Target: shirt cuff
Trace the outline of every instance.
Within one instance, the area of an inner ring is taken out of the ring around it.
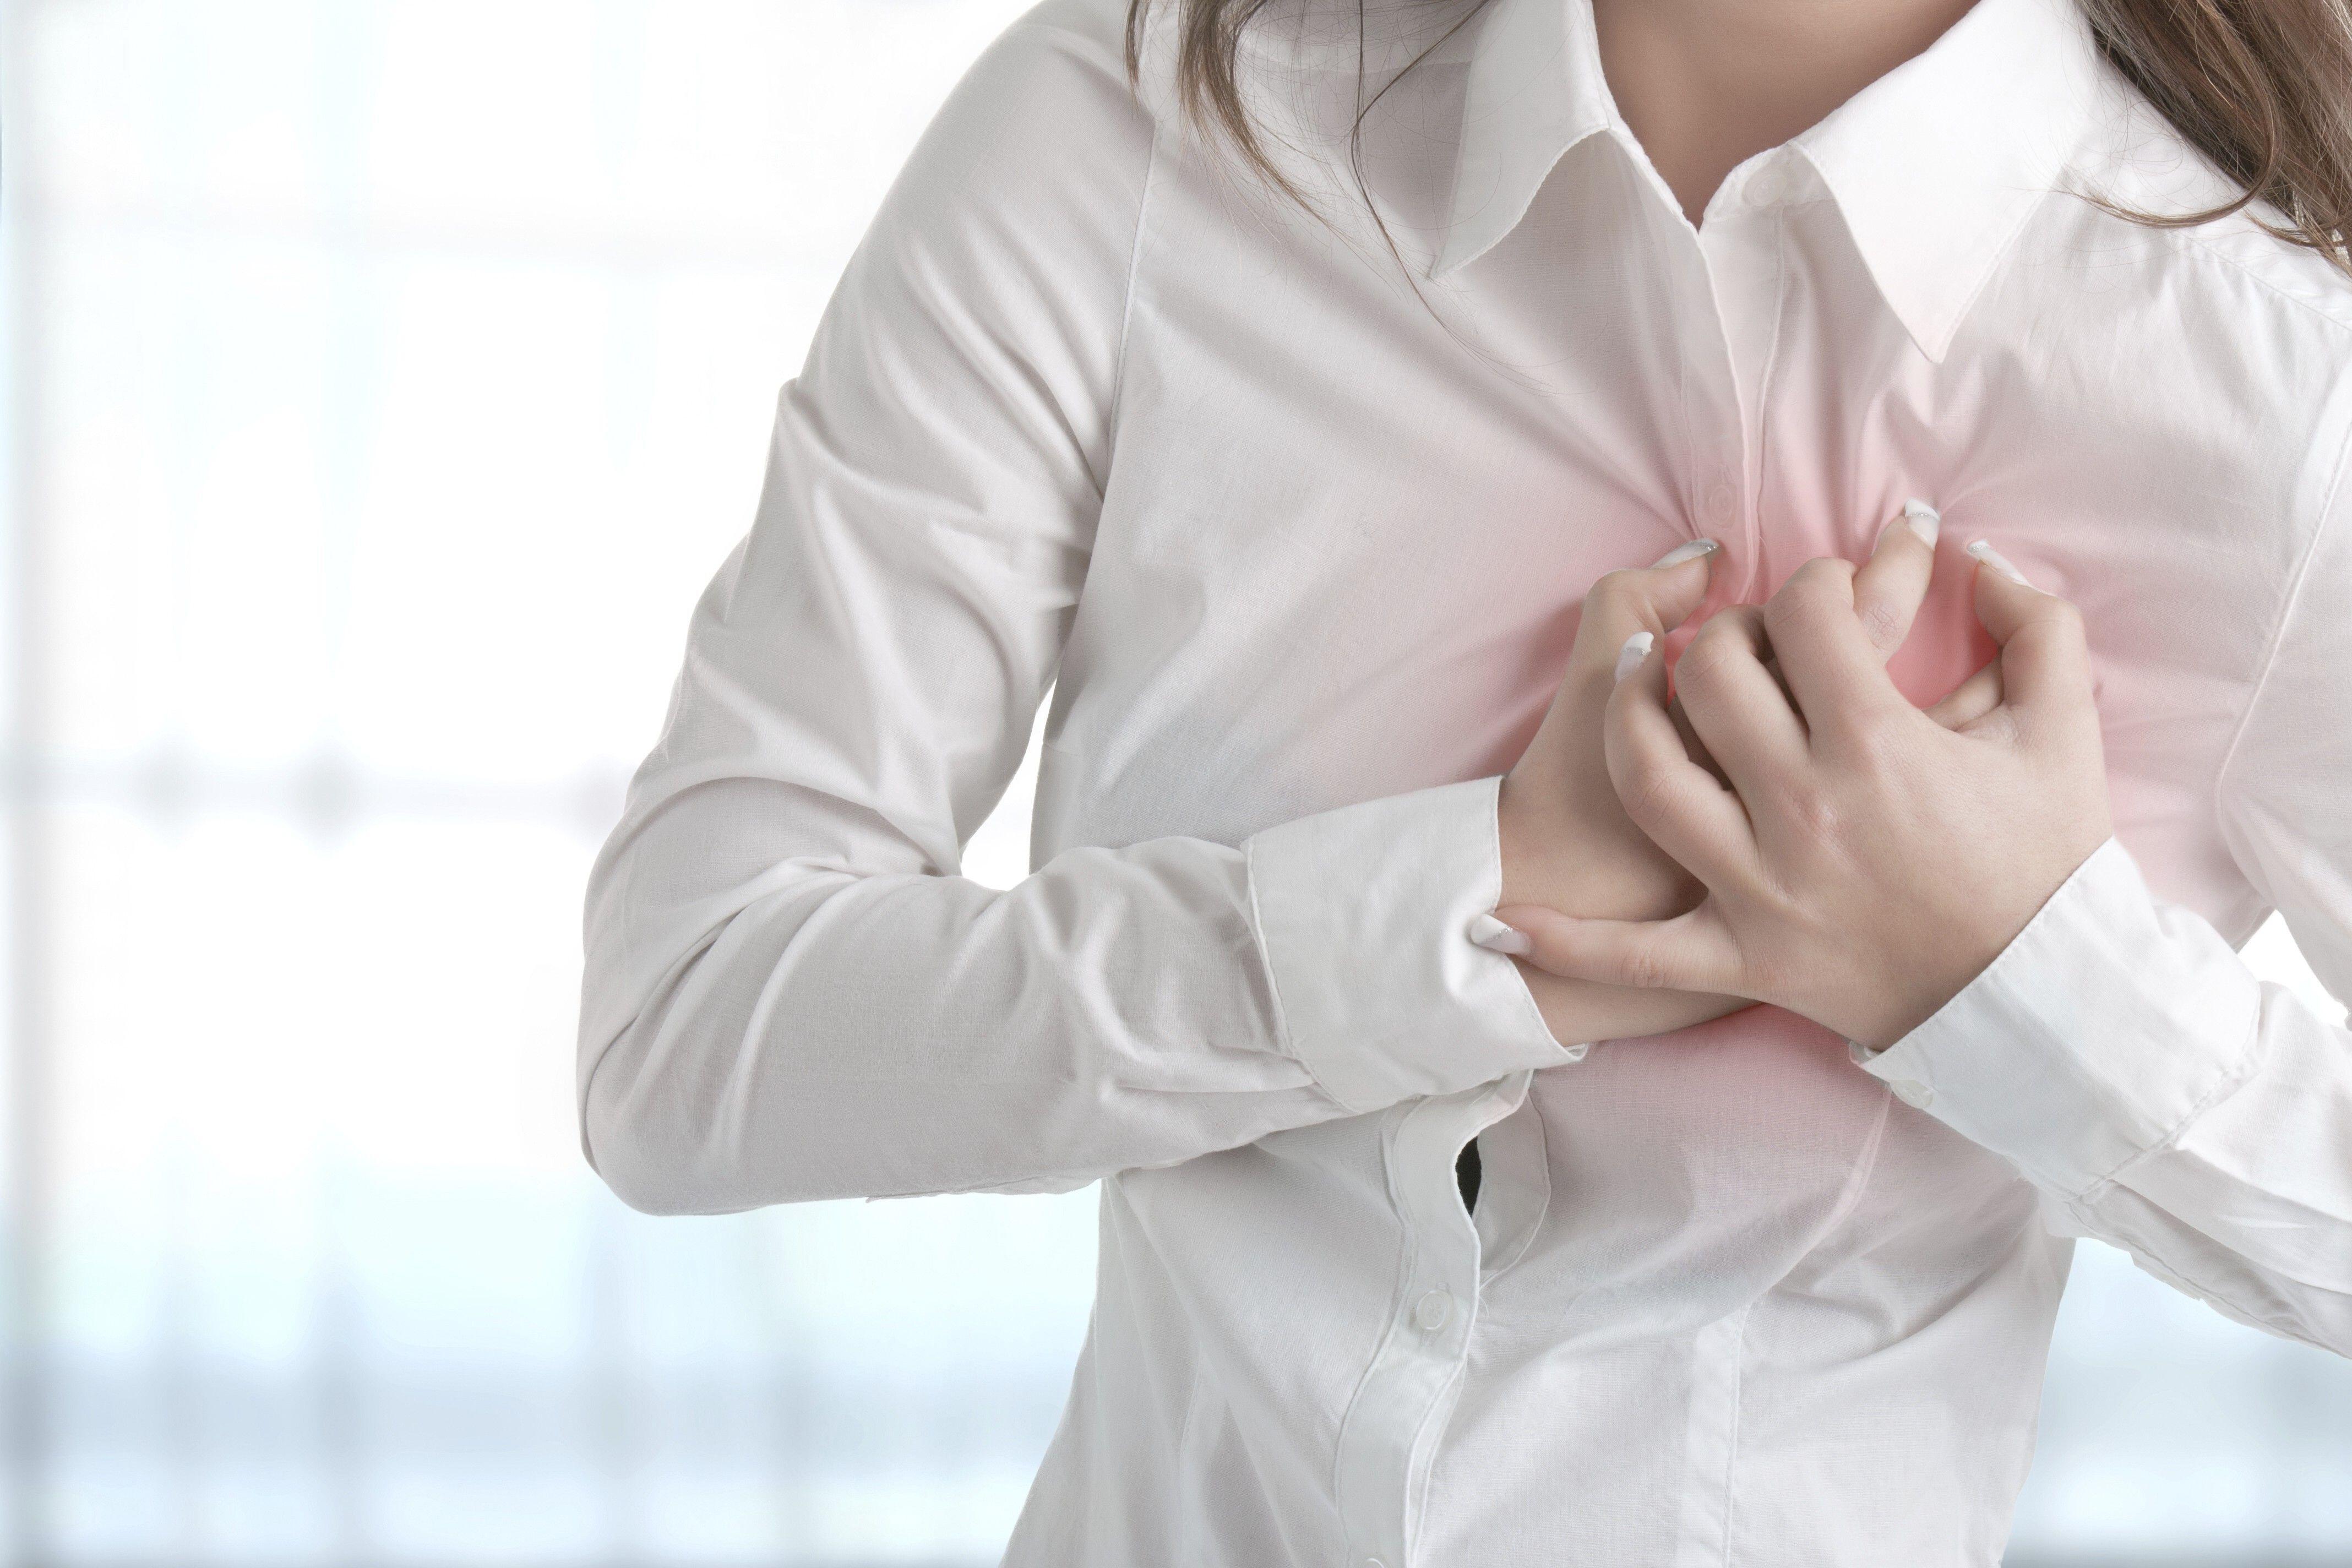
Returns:
[[[1849,1041],[1853,1058],[1899,1097],[2011,1162],[2037,1184],[2076,1198],[2084,1195],[2143,1153],[2171,1143],[2198,1114],[2242,1079],[2259,1018],[2260,984],[2211,925],[2187,910],[2156,902],[2129,853],[2111,837],[2074,871],[1992,963],[1919,1026],[1881,1052]]]
[[[1496,806],[1500,777],[1492,776],[1333,809],[1263,831],[1244,840],[1253,925],[1272,984],[1287,1047],[1333,1099],[1355,1112],[1375,1110],[1410,1097],[1456,1092],[1525,1069],[1563,1065],[1585,1054],[1555,1043],[1514,961],[1468,941],[1470,922],[1495,908],[1502,889]]]

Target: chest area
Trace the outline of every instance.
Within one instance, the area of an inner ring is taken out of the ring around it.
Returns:
[[[2122,829],[2137,852],[2180,859],[2218,888],[2230,880],[2201,807],[2275,623],[2293,552],[2292,400],[2219,419],[2112,345],[2153,334],[2124,293],[2085,303],[2057,333],[2033,299],[1994,300],[1940,360],[1928,360],[1885,306],[1827,206],[1777,215],[1680,252],[1645,225],[1614,219],[1608,188],[1547,190],[1511,244],[1423,299],[1349,247],[1187,216],[1180,181],[1143,244],[1105,506],[1053,724],[1073,795],[1096,788],[1110,837],[1171,831],[1240,832],[1320,806],[1508,767],[1542,716],[1591,582],[1704,535],[1723,545],[1706,614],[1765,598],[1811,556],[1862,558],[1908,499],[1928,500],[1946,520],[1937,574],[1894,675],[1915,702],[1932,702],[1991,654],[1972,610],[1969,542],[1981,537],[2086,616]],[[1606,178],[1565,165],[1554,184]],[[1120,812],[1129,784],[1149,810]]]

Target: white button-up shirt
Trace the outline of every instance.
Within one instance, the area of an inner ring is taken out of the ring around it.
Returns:
[[[1611,102],[1585,0],[1492,0],[1377,101],[1363,127],[1361,194],[1346,171],[1359,61],[1353,3],[1284,0],[1248,36],[1244,76],[1273,148],[1328,222],[1268,195],[1188,132],[1171,98],[1164,3],[1131,95],[1119,59],[1123,0],[1046,0],[976,64],[891,192],[781,404],[759,516],[699,605],[671,711],[592,884],[579,1083],[588,1156],[630,1203],[684,1213],[858,1194],[1102,1186],[1099,1299],[1069,1404],[1006,1561],[1088,1568],[1994,1564],[2028,1460],[2044,1352],[2074,1235],[2098,1235],[2222,1311],[2274,1332],[2352,1350],[2352,1038],[2247,971],[2233,951],[2275,907],[2337,994],[2352,992],[2352,284],[2241,216],[2179,232],[2131,225],[2084,196],[2178,211],[2228,189],[2117,78],[2064,0],[1983,0],[1943,38],[1790,142],[1747,160],[1689,224]],[[1983,659],[1960,547],[1980,535],[2087,617],[2116,828],[2007,952],[1919,1030],[1866,1062],[1814,1023],[1765,1007],[1650,1039],[1555,1043],[1514,965],[1464,935],[1499,894],[1495,792],[1549,701],[1587,585],[1701,533],[1722,541],[1711,605],[1760,600],[1809,556],[1860,556],[1911,496],[1943,510],[1944,558],[1897,679],[1925,702]],[[959,878],[960,847],[1000,796],[1050,689],[1030,878],[1003,892]],[[1374,88],[1465,13],[1462,0],[1370,6],[1363,57]],[[1454,1173],[1474,1138],[1484,1165],[1474,1213]]]

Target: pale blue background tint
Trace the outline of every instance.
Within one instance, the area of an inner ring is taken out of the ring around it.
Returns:
[[[301,1564],[977,1564],[993,1561],[1060,1406],[1090,1298],[1093,1194],[824,1205],[719,1220],[649,1220],[621,1208],[581,1164],[571,1107],[579,896],[589,858],[661,713],[692,598],[751,517],[772,404],[882,189],[962,65],[1017,12],[1009,0],[580,0],[577,4],[20,0],[3,10],[5,231],[7,1209],[0,1562],[17,1568]],[[2086,1247],[2063,1327],[2019,1559],[2352,1563],[2352,1377],[2343,1364],[2225,1322]],[[1007,883],[1025,866],[1026,771],[971,854],[975,876]],[[2308,984],[2275,930],[2259,944],[2265,972]]]

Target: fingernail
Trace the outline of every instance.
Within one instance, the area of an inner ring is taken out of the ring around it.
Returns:
[[[1984,564],[2021,585],[2032,586],[2026,577],[1986,540],[1979,539],[1967,546],[1966,552]]]
[[[1621,682],[1643,663],[1652,649],[1654,640],[1653,633],[1645,630],[1634,633],[1622,646],[1614,666],[1613,681]]]
[[[1531,952],[1532,942],[1528,934],[1499,921],[1490,914],[1480,914],[1469,926],[1469,938],[1474,943],[1496,952],[1511,955],[1521,955]]]
[[[1922,500],[1915,498],[1906,501],[1901,519],[1932,551],[1937,542],[1940,530],[1940,514],[1933,506]]]
[[[1719,548],[1718,542],[1711,538],[1701,538],[1686,542],[1672,550],[1654,563],[1651,570],[1656,570],[1675,566],[1695,558],[1710,553]]]

